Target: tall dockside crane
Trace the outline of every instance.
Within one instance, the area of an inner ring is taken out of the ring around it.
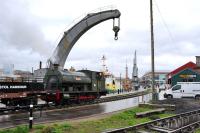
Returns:
[[[120,19],[119,19],[121,14],[119,10],[115,9],[116,10],[110,10],[102,11],[95,13],[91,13],[86,16],[71,28],[65,32],[62,38],[54,51],[52,56],[51,57],[48,61],[48,68],[53,68],[54,65],[52,64],[58,64],[59,68],[59,69],[63,69],[67,58],[71,50],[74,45],[83,34],[91,28],[96,25],[107,20],[112,19],[113,19],[113,31],[115,32],[115,36],[114,39],[117,40],[118,38],[118,33],[120,29]],[[116,20],[114,19],[118,19],[118,23],[114,21]],[[115,24],[117,23],[118,25]]]

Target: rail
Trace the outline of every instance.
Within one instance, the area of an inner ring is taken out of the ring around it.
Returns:
[[[173,116],[152,121],[127,127],[123,128],[116,129],[108,131],[102,132],[105,133],[118,133],[135,132],[141,132],[147,130],[146,132],[148,133],[152,132],[169,133],[185,133],[192,132],[196,129],[200,127],[200,109],[198,110],[192,111],[184,113],[183,113]]]
[[[42,110],[50,110],[67,108],[81,106],[95,104],[114,101],[125,99],[126,99],[139,96],[145,95],[151,93],[151,91],[149,90],[144,90],[146,91],[142,91],[134,93],[122,95],[118,95],[109,97],[105,97],[103,98],[97,99],[94,101],[79,103],[79,104],[63,105],[55,106],[54,104],[48,105],[50,104],[44,104],[36,106],[34,104],[34,107],[36,107],[36,111],[38,110],[39,112],[42,108]],[[25,106],[12,106],[8,107],[1,107],[0,110],[0,115],[8,114],[12,114],[15,113],[15,110],[21,110],[21,112],[23,112],[27,110],[27,107]],[[19,111],[18,112],[19,114]]]

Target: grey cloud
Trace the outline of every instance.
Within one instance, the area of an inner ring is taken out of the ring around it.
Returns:
[[[121,27],[121,31],[119,33],[119,39],[116,43],[113,39],[112,20],[107,27],[111,29],[103,31],[104,25],[97,27],[91,30],[90,34],[94,34],[94,36],[89,35],[88,33],[80,38],[84,39],[84,43],[80,40],[76,45],[81,45],[85,47],[78,46],[73,48],[66,63],[66,67],[74,66],[78,68],[85,67],[98,70],[101,66],[101,58],[104,53],[108,57],[107,63],[109,68],[114,74],[118,74],[120,72],[124,73],[126,61],[127,58],[130,74],[132,70],[132,61],[134,50],[138,50],[138,60],[139,72],[142,73],[151,69],[150,62],[151,49],[150,42],[150,28],[138,27],[136,29],[134,24],[129,23],[127,27]],[[49,27],[53,26],[57,27],[61,24],[67,25],[69,24],[62,21],[70,20],[68,15],[63,20],[60,18],[42,18],[34,17],[30,12],[24,1],[3,0],[0,6],[0,45],[2,52],[0,54],[0,58],[1,62],[9,61],[17,64],[23,64],[23,66],[33,66],[38,63],[37,60],[48,58],[53,49],[51,44],[45,40],[44,36],[41,30],[42,26],[48,25]],[[173,39],[171,39],[167,30],[161,25],[155,22],[155,40],[156,70],[168,69],[166,68],[172,69],[182,64],[185,60],[179,60],[183,58],[187,60],[185,57],[199,55],[200,44],[199,46],[200,40],[199,36],[200,32],[196,27],[190,29],[178,26],[179,20],[173,17],[173,21],[167,25],[172,34]],[[90,46],[101,45],[98,39],[103,39],[102,43],[106,42],[106,45],[99,48],[92,47]],[[130,15],[127,20],[134,19],[133,15],[138,13],[131,10]],[[106,32],[101,36],[95,36],[96,32]],[[172,61],[177,54],[181,57],[176,61]],[[172,19],[173,14],[169,14],[169,18]],[[122,15],[127,16],[126,12],[122,12]],[[162,60],[166,60],[166,64],[164,64]],[[143,20],[141,19],[138,18],[138,22]],[[122,18],[122,24],[125,23]],[[128,9],[124,7],[124,11]],[[166,22],[169,22],[166,17]],[[169,10],[173,12],[175,10]],[[72,11],[72,15],[74,16]],[[56,47],[55,43],[54,47]]]
[[[174,54],[178,54],[184,56],[192,56],[199,55],[198,49],[200,48],[200,44],[199,46],[200,41],[199,36],[200,32],[199,30],[195,28],[188,30],[181,30],[174,27],[171,27],[172,35],[172,37],[170,37],[169,33],[166,32],[156,31],[158,33],[155,33],[156,37],[155,38],[155,45],[156,55],[161,55],[164,53]]]
[[[15,69],[19,69],[32,71],[31,70],[31,68],[37,69],[38,68],[38,64],[39,60],[40,60],[44,62],[46,61],[46,59],[37,53],[30,52],[32,51],[30,50],[20,50],[16,49],[11,46],[2,46],[1,48],[0,57],[1,65],[0,63],[0,68],[2,68],[3,64],[13,64],[15,65]],[[1,40],[0,42],[1,44]]]
[[[0,23],[0,39],[3,43],[0,44],[1,45],[7,45],[14,47],[19,50],[29,49],[33,52],[36,52],[44,56],[50,56],[48,55],[52,52],[51,49],[52,49],[50,43],[47,41],[45,39],[40,27],[36,24],[38,23],[34,17],[29,11],[26,6],[26,4],[21,1],[17,1],[7,0],[0,3],[0,14],[1,18]]]

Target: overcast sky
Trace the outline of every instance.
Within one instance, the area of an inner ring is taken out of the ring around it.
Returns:
[[[69,55],[65,65],[66,69],[72,66],[78,69],[86,68],[93,70],[100,70],[102,66],[101,58],[103,54],[107,57],[106,63],[109,70],[117,76],[121,73],[125,75],[126,60],[129,68],[129,74],[131,76],[134,52],[137,49],[137,58],[140,76],[146,72],[151,70],[150,31],[149,6],[149,0],[70,0],[0,0],[0,49],[1,47],[0,57],[1,67],[5,64],[14,64],[16,69],[29,70],[38,68],[40,59],[43,63],[43,66],[46,67],[46,60],[50,57],[64,32],[68,29],[70,24],[75,20],[79,20],[85,15],[93,10],[111,5],[121,11],[121,29],[119,33],[119,41],[114,41],[114,33],[112,30],[112,20],[110,20],[103,22],[91,29],[82,36],[75,45]],[[154,0],[154,15],[155,49],[155,70],[172,70],[189,61],[195,61],[195,56],[199,54],[200,44],[200,15],[199,0]]]

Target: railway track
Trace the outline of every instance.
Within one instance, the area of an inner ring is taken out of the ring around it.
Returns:
[[[54,104],[45,104],[35,105],[34,107],[34,111],[40,111],[59,109],[69,108],[74,107],[88,105],[101,103],[115,101],[119,100],[126,99],[139,96],[145,95],[151,93],[151,90],[144,90],[146,91],[142,91],[134,93],[127,94],[121,95],[112,96],[108,97],[101,98],[91,102],[85,102],[77,104],[55,106]],[[19,113],[27,112],[28,109],[29,111],[29,106],[12,106],[10,107],[4,107],[0,108],[0,115],[8,114],[12,114]],[[16,111],[17,109],[17,113]]]
[[[144,123],[136,125],[123,128],[115,129],[103,132],[104,133],[127,133],[131,132],[140,133],[177,133],[192,133],[198,128],[200,128],[200,109],[198,110],[191,111],[189,112],[183,113],[173,116],[165,118],[159,119]]]

